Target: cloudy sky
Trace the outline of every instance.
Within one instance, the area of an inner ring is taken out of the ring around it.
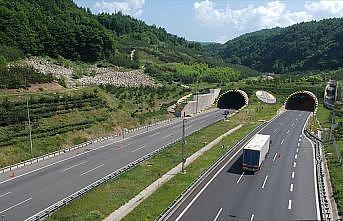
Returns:
[[[206,42],[218,42],[222,43],[239,35],[265,28],[282,27],[305,21],[316,20],[333,17],[343,17],[343,0],[316,0],[312,1],[308,0],[291,0],[285,1],[273,0],[269,1],[265,0],[73,0],[78,6],[90,8],[93,13],[108,12],[110,13],[120,11],[133,16],[144,21],[149,24],[154,24],[166,28],[167,31],[184,37],[188,40],[192,40]]]

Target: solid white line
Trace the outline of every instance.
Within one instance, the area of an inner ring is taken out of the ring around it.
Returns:
[[[276,152],[273,158],[273,162],[276,160],[277,154]]]
[[[288,205],[288,209],[289,211],[292,207],[292,200],[289,200]]]
[[[217,220],[220,215],[220,213],[221,213],[223,208],[220,208],[216,216],[213,221],[217,221]]]
[[[266,176],[263,183],[262,188],[262,190],[265,186],[268,176],[267,174]]]
[[[105,165],[103,164],[100,165],[96,167],[81,174],[80,176],[82,176],[97,169]]]
[[[245,172],[243,172],[237,181],[237,185],[239,183]]]
[[[251,221],[253,221],[254,217],[254,214],[252,214],[250,220]]]
[[[108,144],[97,147],[85,152],[83,152],[77,155],[72,156],[52,163],[47,165],[25,173],[0,182],[0,184],[2,184],[27,175],[41,170],[49,167],[63,162],[80,156],[85,154],[89,154],[89,153],[103,148],[114,144],[117,143],[125,141],[129,139],[133,139],[133,138],[143,134],[147,133],[147,131],[144,131],[144,132],[130,136],[129,136],[124,139],[119,140]],[[150,130],[150,132],[153,131],[163,128],[165,128],[171,125],[181,123],[177,121],[176,122],[172,122],[167,124],[163,124],[160,126],[156,128]]]
[[[293,192],[293,183],[291,183],[290,188],[290,192]]]
[[[12,192],[7,192],[7,193],[0,195],[0,198],[5,196],[11,193]]]
[[[292,179],[294,179],[295,174],[294,170],[292,173]]]
[[[281,144],[281,146],[284,142],[284,139],[282,139]]]
[[[319,201],[318,191],[317,187],[318,185],[316,177],[317,171],[316,167],[315,150],[314,144],[311,139],[307,138],[304,133],[305,127],[310,118],[310,114],[306,122],[303,127],[302,132],[302,133],[307,140],[311,143],[312,147],[313,165],[313,172],[314,184],[315,200],[316,208],[317,220],[321,220],[320,214]]]
[[[13,208],[18,206],[28,201],[32,200],[32,198],[29,198],[25,200],[10,207],[2,211],[0,211],[0,215],[1,214],[8,211],[9,210],[13,209]]]
[[[145,146],[144,144],[143,146],[136,149],[131,152],[135,152],[144,148]]]
[[[244,145],[242,145],[242,147],[236,151],[236,153],[220,168],[217,172],[206,184],[198,193],[186,207],[175,220],[175,221],[179,221],[181,218],[185,213],[197,199],[202,193],[210,184],[218,175],[229,163],[236,155],[240,153],[240,152],[244,147]],[[273,122],[274,122],[275,119],[281,116],[282,115],[276,115],[262,128],[256,133],[258,133],[261,131]]]
[[[295,169],[296,165],[296,162],[294,162],[293,166]]]
[[[298,155],[296,153],[295,158],[296,160]]]
[[[65,172],[73,168],[83,164],[87,162],[88,161],[83,161],[85,162],[82,162],[78,164],[72,166],[63,170],[63,172]]]

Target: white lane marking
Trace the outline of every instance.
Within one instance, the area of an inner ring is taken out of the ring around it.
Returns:
[[[262,190],[265,186],[266,182],[268,178],[268,175],[266,175],[266,176],[263,183],[262,188]]]
[[[288,210],[291,210],[292,206],[292,200],[289,200],[288,205]]]
[[[251,221],[253,221],[254,217],[254,214],[252,214],[250,220]]]
[[[307,118],[306,122],[303,127],[302,132],[302,133],[307,140],[309,141],[312,146],[313,171],[314,186],[315,198],[316,208],[317,220],[320,220],[321,218],[320,213],[319,202],[318,189],[318,185],[316,177],[317,172],[316,169],[315,149],[314,144],[311,139],[307,138],[304,133],[305,128],[309,120],[311,115],[310,114]]]
[[[300,137],[298,141],[301,142],[301,138]]]
[[[287,130],[286,134],[288,134],[290,131],[291,130]]]
[[[161,138],[164,139],[168,137],[173,136],[173,134],[170,134]]]
[[[7,209],[0,211],[0,215],[1,214],[8,211],[9,210],[10,210],[18,206],[19,206],[24,203],[33,199],[31,197],[23,201],[12,206],[7,208]]]
[[[276,152],[273,158],[273,162],[276,160],[277,154]]]
[[[295,123],[293,123],[292,126],[293,128],[295,125]]]
[[[102,165],[99,165],[96,167],[81,174],[80,176],[86,175],[87,174],[103,166],[104,166],[104,164],[100,164]]]
[[[296,162],[294,162],[293,166],[295,169],[296,165]]]
[[[291,183],[290,188],[290,192],[293,192],[293,183]]]
[[[295,158],[296,160],[298,156],[298,155],[296,153]]]
[[[202,193],[210,184],[218,175],[232,160],[236,155],[240,153],[240,152],[244,147],[244,145],[242,145],[242,147],[236,151],[236,153],[220,168],[216,173],[206,184],[191,201],[175,220],[175,221],[179,221],[186,212],[192,205]],[[262,128],[256,133],[258,133],[264,129],[277,119],[277,118],[281,116],[282,114],[274,116],[263,128]],[[251,139],[248,141],[247,141],[248,143]]]
[[[292,174],[292,178],[293,180],[295,176],[295,172],[293,170]]]
[[[302,134],[300,134],[300,138],[302,138]]]
[[[299,141],[297,144],[298,148],[300,145]]]
[[[133,139],[133,138],[141,135],[147,133],[147,131],[144,131],[144,132],[130,136],[127,137],[121,140],[115,141],[111,143],[97,147],[85,152],[83,152],[77,155],[74,155],[72,156],[59,161],[57,161],[47,165],[25,173],[0,182],[0,186],[2,184],[27,175],[44,169],[49,167],[63,162],[80,156],[86,154],[90,153],[94,151],[98,150],[111,145],[125,141],[129,139]],[[174,122],[173,122],[166,124],[160,124],[162,125],[158,127],[150,130],[150,132],[153,131],[163,128],[167,128],[171,125],[181,123],[178,121]]]
[[[218,217],[219,217],[221,212],[222,212],[223,208],[220,208],[216,216],[213,221],[217,221]]]
[[[9,192],[5,193],[1,195],[0,194],[0,198],[5,196],[11,193],[12,192]]]
[[[136,149],[131,152],[135,152],[144,148],[145,146],[144,144],[143,146]]]
[[[284,142],[284,139],[282,139],[281,144],[281,146]]]
[[[82,162],[78,164],[74,165],[63,170],[63,172],[65,172],[73,168],[81,165],[87,162],[88,161],[83,161],[85,162]]]
[[[237,185],[239,183],[245,172],[243,172],[237,181]]]
[[[296,150],[296,153],[298,153],[299,149],[298,147]]]

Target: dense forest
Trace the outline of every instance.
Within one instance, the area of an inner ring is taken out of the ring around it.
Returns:
[[[22,50],[25,55],[47,55],[53,57],[61,56],[68,59],[88,62],[92,62],[100,60],[107,60],[116,64],[126,66],[129,59],[130,51],[134,48],[139,48],[147,53],[152,54],[157,57],[161,57],[165,60],[175,57],[180,61],[189,60],[187,61],[195,60],[199,55],[201,47],[199,43],[189,42],[183,38],[167,33],[165,29],[147,25],[143,22],[120,13],[114,14],[102,14],[96,15],[92,14],[90,10],[77,7],[72,0],[17,0],[15,1],[0,1],[0,13],[2,18],[0,22],[0,41],[2,46],[9,46]]]
[[[279,73],[310,70],[319,70],[334,69],[340,67],[343,62],[343,18],[333,18],[319,21],[314,21],[301,23],[285,28],[278,28],[263,30],[243,35],[227,42],[221,46],[217,44],[207,45],[205,49],[213,54],[218,54],[229,63],[233,63],[245,65],[257,70],[267,72],[274,72]]]

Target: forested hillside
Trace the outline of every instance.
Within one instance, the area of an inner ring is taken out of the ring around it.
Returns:
[[[243,35],[227,42],[221,48],[216,45],[209,45],[206,50],[212,50],[212,53],[221,55],[227,62],[245,65],[260,71],[281,73],[288,72],[310,70],[318,70],[333,69],[342,66],[343,60],[343,18],[333,18],[316,22],[314,21],[298,24],[284,28],[276,28],[267,30],[263,30]]]
[[[195,61],[201,52],[199,43],[189,42],[184,39],[171,34],[167,33],[165,29],[147,25],[143,22],[119,13],[110,15],[106,14],[94,15],[87,9],[78,8],[71,0],[17,0],[15,1],[0,1],[0,13],[2,18],[0,22],[0,41],[2,46],[8,46],[17,48],[21,50],[27,55],[47,55],[53,57],[61,56],[68,59],[90,62],[101,60],[107,60],[117,65],[124,66],[131,66],[129,57],[130,53],[133,48],[140,48],[141,55],[152,59],[166,61],[170,59],[173,61]]]

